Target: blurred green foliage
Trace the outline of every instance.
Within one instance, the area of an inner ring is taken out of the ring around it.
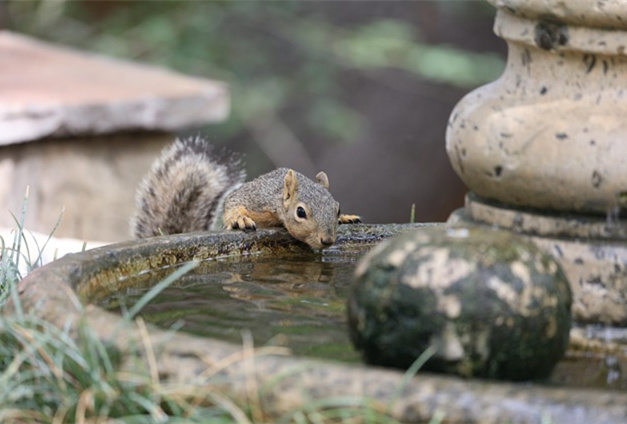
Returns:
[[[218,79],[229,82],[233,100],[231,117],[223,124],[212,128],[212,134],[225,138],[234,136],[262,120],[268,126],[290,131],[298,139],[298,128],[290,128],[296,122],[319,139],[329,142],[351,142],[359,139],[368,129],[366,120],[344,100],[351,96],[342,85],[340,76],[346,72],[368,72],[393,68],[412,74],[419,78],[466,88],[470,88],[495,79],[504,67],[503,59],[494,54],[465,51],[451,46],[426,44],[422,39],[419,28],[408,21],[379,18],[349,25],[341,25],[333,22],[306,2],[286,1],[134,1],[130,2],[41,0],[37,1],[12,0],[8,3],[11,29],[46,39],[114,56],[161,65],[189,74]],[[461,7],[450,2],[439,2],[443,8]],[[293,119],[286,124],[286,115]],[[278,131],[269,131],[274,137]]]

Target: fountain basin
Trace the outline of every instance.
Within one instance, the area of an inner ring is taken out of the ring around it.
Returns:
[[[623,423],[627,414],[627,392],[621,391],[555,388],[536,385],[469,380],[422,373],[406,382],[402,371],[291,356],[260,355],[254,357],[254,371],[252,375],[248,361],[236,361],[216,372],[221,378],[215,383],[222,389],[246,400],[247,384],[253,376],[259,386],[270,382],[272,389],[265,392],[262,399],[269,412],[281,413],[313,399],[353,396],[369,398],[386,407],[389,415],[403,422],[426,422],[437,412],[444,412],[446,421],[495,423],[499,422],[536,423],[550,418],[554,422],[588,422]],[[204,260],[212,258],[306,252],[309,248],[294,241],[283,230],[264,230],[250,235],[238,232],[218,233],[194,233],[122,243],[64,257],[29,274],[20,285],[22,307],[26,312],[36,314],[59,326],[77,323],[82,316],[106,340],[127,352],[140,338],[139,332],[132,324],[119,332],[123,318],[89,302],[123,286],[122,276],[140,274],[150,269],[171,266],[195,259]],[[226,357],[243,353],[240,345],[180,333],[174,333],[150,326],[150,339],[159,349],[158,363],[161,379],[169,381],[194,381],[213,364],[218,364]],[[416,229],[419,225],[357,225],[340,227],[337,244],[338,249],[362,248],[399,233]],[[276,375],[284,376],[277,384]]]

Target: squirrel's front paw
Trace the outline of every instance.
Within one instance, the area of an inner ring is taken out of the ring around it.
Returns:
[[[246,231],[254,231],[258,228],[255,223],[252,219],[248,217],[243,215],[238,215],[232,223],[229,224],[229,228],[234,229],[238,229]]]
[[[339,219],[339,223],[342,224],[354,224],[361,223],[361,217],[357,215],[340,214]]]
[[[237,207],[235,208],[226,209],[224,215],[224,223],[226,228],[228,229],[250,231],[254,231],[258,228],[255,222],[249,215],[248,210],[243,207]]]

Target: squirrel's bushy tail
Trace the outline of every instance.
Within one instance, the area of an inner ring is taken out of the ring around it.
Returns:
[[[211,229],[220,219],[219,215],[225,195],[242,184],[245,179],[245,172],[238,157],[231,154],[217,152],[212,145],[200,136],[178,139],[163,151],[153,165],[151,170],[141,183],[137,193],[137,211],[131,222],[132,237],[142,238],[165,234],[174,234]]]

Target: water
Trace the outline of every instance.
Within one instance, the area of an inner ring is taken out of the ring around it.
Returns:
[[[205,337],[210,337],[241,344],[244,331],[249,331],[256,346],[280,346],[290,348],[296,355],[300,355],[354,362],[360,360],[360,355],[352,348],[347,331],[345,301],[356,262],[364,252],[354,252],[350,254],[334,254],[275,257],[248,257],[236,260],[224,260],[204,263],[200,271],[195,270],[164,291],[142,310],[141,314],[144,319],[164,328],[181,325],[181,330]],[[133,287],[132,283],[123,295],[115,295],[103,300],[100,305],[109,309],[118,310],[135,303],[149,288]]]
[[[297,355],[359,363],[361,358],[351,345],[347,330],[345,301],[352,278],[356,261],[365,253],[366,249],[347,253],[330,250],[321,255],[313,254],[298,256],[293,255],[281,257],[256,256],[208,261],[165,290],[143,309],[141,314],[145,320],[163,328],[179,327],[183,331],[206,337],[210,337],[238,344],[242,343],[244,332],[249,332],[256,346],[279,346],[289,348]],[[627,390],[627,356],[600,352],[570,350],[556,368],[547,384],[559,386]],[[146,274],[125,280],[121,291],[101,301],[100,306],[119,311],[133,304],[150,289],[146,281],[159,281],[174,270],[156,270],[147,279]],[[606,337],[607,330],[592,328],[587,329],[586,337],[592,340]],[[615,342],[627,345],[620,337],[612,337]]]

